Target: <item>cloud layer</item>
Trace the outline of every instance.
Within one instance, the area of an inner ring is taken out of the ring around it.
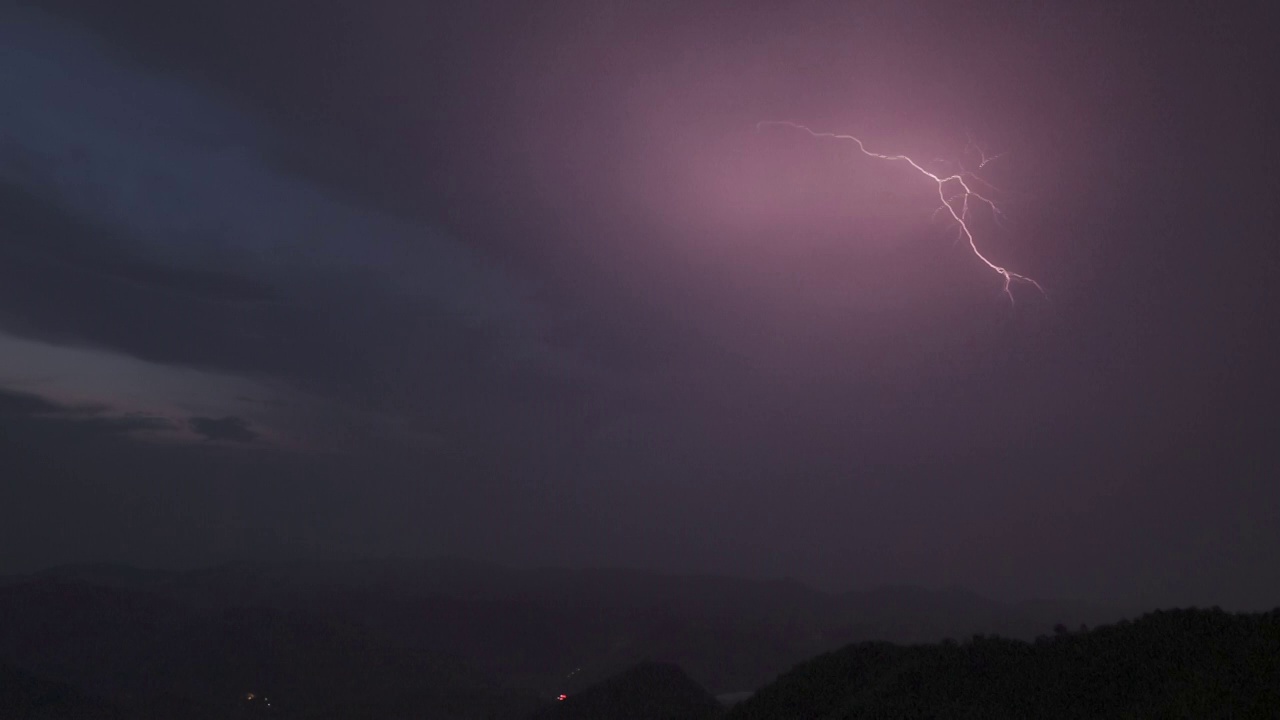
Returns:
[[[39,13],[6,8],[0,26],[0,90],[14,110],[0,119],[0,207],[5,215],[7,240],[0,252],[0,332],[61,347],[63,357],[74,347],[136,358],[163,373],[168,366],[244,378],[239,382],[284,386],[317,399],[339,399],[357,409],[416,415],[406,397],[443,400],[439,413],[466,403],[458,391],[491,384],[508,376],[560,372],[568,360],[541,340],[538,315],[517,278],[435,228],[351,203],[323,187],[273,165],[273,134],[241,110],[170,75],[137,66],[84,31],[73,29]],[[122,404],[171,405],[158,388],[151,398],[99,398]],[[431,414],[407,421],[439,421]]]

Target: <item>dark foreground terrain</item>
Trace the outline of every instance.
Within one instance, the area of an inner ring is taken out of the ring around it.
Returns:
[[[217,568],[192,572],[154,572],[107,566],[67,568],[0,581],[0,718],[183,718],[189,720],[256,717],[317,720],[425,718],[491,720],[574,718],[695,720],[723,715],[756,718],[949,717],[1228,717],[1271,717],[1270,708],[1280,708],[1280,616],[1200,611],[1163,612],[1089,631],[1049,633],[1057,618],[1073,626],[1118,620],[1119,611],[1062,603],[1001,604],[961,591],[931,592],[907,587],[839,595],[816,592],[797,583],[668,576],[622,571],[523,571],[451,561],[361,563]],[[714,700],[758,689],[755,695],[728,711]]]
[[[945,643],[904,647],[885,643],[859,643],[803,663],[735,708],[729,717],[738,720],[791,717],[830,720],[864,718],[1280,718],[1280,609],[1265,614],[1235,615],[1218,610],[1175,610],[1150,613],[1137,620],[1074,633],[1065,632],[1030,643],[994,637],[978,637],[964,643]]]
[[[540,711],[533,720],[701,720],[722,716],[724,710],[716,699],[675,665],[649,662],[643,663],[607,679],[579,693]]]

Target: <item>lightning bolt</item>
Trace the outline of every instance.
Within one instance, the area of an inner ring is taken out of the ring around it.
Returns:
[[[993,201],[973,188],[978,183],[994,190],[993,186],[975,175],[963,169],[950,175],[940,175],[926,169],[910,157],[903,155],[891,155],[869,151],[862,140],[852,135],[815,131],[804,125],[789,121],[767,121],[757,123],[757,131],[767,127],[787,127],[802,131],[816,138],[830,138],[855,143],[863,154],[869,157],[890,161],[905,162],[936,185],[941,204],[935,211],[934,216],[945,212],[957,224],[960,239],[964,240],[977,258],[990,269],[1003,278],[1003,291],[1013,305],[1015,301],[1010,287],[1016,282],[1032,285],[1044,296],[1048,297],[1042,286],[1032,278],[1014,272],[991,261],[980,249],[970,224],[973,204],[987,207],[998,224],[1004,214]],[[1002,155],[988,156],[978,147],[982,167],[995,160]],[[975,144],[970,139],[970,145],[976,148]]]
[[[968,143],[968,150],[976,151],[979,156],[979,163],[978,168],[980,169],[992,162],[1002,157],[1007,153],[999,153],[993,156],[988,156],[983,148],[979,144],[975,142],[971,134],[967,133]]]

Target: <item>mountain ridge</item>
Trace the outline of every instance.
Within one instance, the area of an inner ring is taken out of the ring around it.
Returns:
[[[1030,639],[1062,623],[1070,627],[1121,619],[1125,613],[1116,609],[1053,603],[1028,608],[988,599],[964,589],[931,590],[913,586],[888,586],[869,591],[830,594],[794,580],[757,580],[705,574],[667,574],[618,568],[579,569],[563,568],[519,569],[440,556],[421,559],[388,558],[330,562],[232,563],[191,570],[149,570],[104,563],[59,566],[0,582],[0,601],[34,585],[66,585],[107,588],[131,597],[140,608],[161,602],[180,612],[215,616],[232,608],[270,608],[342,627],[356,627],[389,647],[447,658],[507,686],[529,689],[544,697],[578,690],[644,660],[673,661],[716,695],[756,689],[803,659],[858,641],[926,642],[988,633]]]

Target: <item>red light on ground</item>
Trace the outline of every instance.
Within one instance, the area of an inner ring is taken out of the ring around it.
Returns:
[[[560,694],[557,699],[560,701],[563,701],[567,699],[567,695],[565,694]]]

